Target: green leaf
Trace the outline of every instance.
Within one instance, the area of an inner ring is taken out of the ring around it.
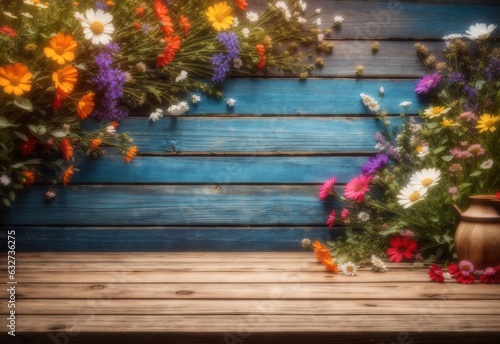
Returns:
[[[446,146],[442,146],[440,147],[439,147],[434,150],[433,149],[433,154],[437,154],[445,150],[446,148]]]
[[[10,190],[9,193],[9,197],[11,201],[14,201],[15,199],[15,192],[12,190]]]
[[[7,198],[3,197],[2,196],[2,201],[5,206],[7,207],[11,207],[11,203],[10,202]]]
[[[436,122],[430,122],[432,123],[428,123],[427,125],[429,129],[433,129],[437,127],[438,125],[438,123]]]
[[[445,161],[448,162],[452,160],[454,157],[451,155],[446,155],[448,156],[444,156],[440,157]]]
[[[18,125],[10,123],[9,123],[5,117],[1,117],[0,115],[0,128],[17,127],[18,127]]]
[[[477,80],[475,84],[475,88],[479,89],[480,90],[481,90],[486,82],[485,80]]]
[[[14,99],[14,104],[20,108],[32,112],[33,110],[33,106],[30,100],[26,98],[18,97],[16,97],[15,101]]]
[[[25,141],[28,141],[28,139],[26,135],[22,133],[15,131],[14,130],[14,134],[20,138]]]
[[[42,159],[32,159],[25,161],[24,164],[27,165],[33,165],[40,164],[42,163]]]
[[[68,135],[63,131],[58,130],[50,132],[50,135],[58,138],[66,137]]]
[[[473,177],[478,176],[482,174],[482,172],[480,171],[476,171],[472,173],[468,176]]]
[[[19,163],[12,164],[11,166],[13,169],[17,169],[25,165],[24,164],[23,162],[19,162]]]

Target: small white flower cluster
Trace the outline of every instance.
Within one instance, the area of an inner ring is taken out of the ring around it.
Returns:
[[[251,12],[247,12],[247,19],[251,22],[256,22],[259,18],[258,14],[254,12],[249,11]]]
[[[250,37],[249,36],[250,30],[247,28],[243,28],[242,31],[243,36],[246,38]]]
[[[380,272],[387,272],[388,270],[386,266],[382,260],[374,255],[371,256],[372,269],[373,271]]]
[[[149,119],[153,122],[157,121],[158,120],[162,117],[163,117],[163,110],[158,108],[155,111],[150,114]]]
[[[304,248],[308,248],[310,247],[312,243],[310,239],[306,238],[304,238],[301,243],[301,246]]]
[[[183,81],[187,78],[188,74],[186,71],[182,70],[178,76],[176,77],[175,82],[178,83]]]
[[[233,107],[235,105],[236,101],[235,99],[231,98],[229,98],[226,103],[229,107]]]
[[[302,12],[304,12],[305,11],[307,7],[307,3],[303,2],[304,1],[299,0],[299,6]]]
[[[380,106],[376,100],[372,97],[363,93],[361,93],[360,96],[363,103],[370,111],[375,113],[376,112],[380,110]]]
[[[276,7],[282,11],[283,15],[284,15],[286,20],[289,21],[292,15],[291,14],[288,8],[288,7],[284,1],[279,1],[276,3]]]
[[[339,27],[342,23],[344,20],[344,18],[342,16],[338,15],[336,16],[334,16],[334,20],[333,25],[335,27]]]
[[[184,101],[183,101],[176,105],[171,105],[167,110],[168,113],[174,116],[179,116],[185,114],[189,109],[188,103]]]

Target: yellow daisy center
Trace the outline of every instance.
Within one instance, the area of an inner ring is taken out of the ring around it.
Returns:
[[[90,26],[91,31],[95,34],[98,35],[102,34],[104,30],[104,26],[101,22],[95,21],[94,21]]]
[[[416,201],[420,198],[420,193],[418,191],[414,191],[409,197],[409,199],[411,202],[415,202]]]
[[[216,21],[219,22],[223,22],[225,17],[223,13],[217,13],[215,16]]]
[[[432,184],[433,180],[430,178],[424,178],[422,181],[422,185],[425,187],[427,187]]]
[[[10,84],[13,86],[17,86],[21,84],[21,80],[20,78],[16,76],[12,76],[10,79]]]
[[[495,122],[493,119],[490,119],[484,122],[484,126],[489,127],[490,127],[494,126]]]
[[[346,266],[346,271],[349,272],[349,273],[354,271],[354,267],[349,265]]]
[[[57,55],[61,55],[65,52],[63,47],[59,46],[57,46],[54,48],[54,52],[55,51]]]

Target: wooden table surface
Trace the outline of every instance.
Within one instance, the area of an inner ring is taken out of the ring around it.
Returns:
[[[499,286],[482,284],[464,285],[452,282],[442,284],[429,281],[426,268],[411,268],[411,264],[390,264],[388,273],[376,273],[363,266],[355,277],[327,272],[315,259],[313,252],[279,253],[187,253],[20,253],[16,260],[16,338],[9,338],[9,343],[134,343],[141,341],[148,343],[301,343],[310,342],[327,343],[340,342],[453,343],[467,341],[493,342],[500,337],[500,299]],[[2,318],[7,316],[7,291],[2,287],[0,305]],[[5,272],[1,273],[2,280],[6,280]]]

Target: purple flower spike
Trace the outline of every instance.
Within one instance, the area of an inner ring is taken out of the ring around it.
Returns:
[[[415,91],[420,94],[421,93],[427,93],[432,89],[437,86],[437,85],[441,79],[441,75],[435,73],[431,75],[425,75],[418,83],[415,88]]]

